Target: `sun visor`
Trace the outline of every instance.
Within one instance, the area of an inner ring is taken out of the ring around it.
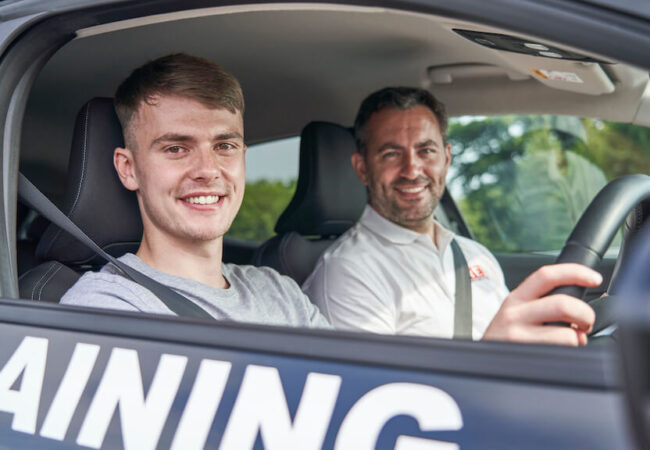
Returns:
[[[603,67],[610,63],[547,44],[528,39],[503,34],[470,30],[465,30],[454,28],[453,31],[476,44],[492,49],[503,61],[504,72],[508,73],[511,80],[518,79],[512,76],[512,72],[518,72],[523,77],[529,76],[552,88],[590,95],[600,95],[614,92],[615,86]]]
[[[552,88],[590,95],[600,95],[614,92],[615,88],[614,84],[603,69],[600,64],[593,62],[582,62],[558,59],[542,58],[528,55],[500,52],[502,57],[513,67],[523,73],[527,73],[542,83]]]

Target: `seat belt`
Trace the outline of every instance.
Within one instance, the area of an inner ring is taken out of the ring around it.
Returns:
[[[455,297],[454,320],[454,339],[472,339],[472,295],[470,275],[467,262],[457,241],[453,239],[450,244],[452,249],[454,261],[455,275]]]
[[[19,173],[18,184],[18,195],[26,203],[53,223],[85,245],[114,266],[120,275],[146,288],[162,301],[168,308],[179,316],[183,316],[214,319],[210,314],[184,296],[120,261],[107,253],[100,247],[73,222],[64,214],[44,195],[21,173]]]

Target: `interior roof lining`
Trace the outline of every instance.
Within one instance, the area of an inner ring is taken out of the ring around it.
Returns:
[[[350,123],[365,92],[390,84],[419,85],[430,89],[447,104],[450,116],[520,113],[559,113],[646,124],[650,106],[637,104],[648,80],[646,71],[640,86],[637,68],[621,64],[611,66],[614,77],[621,80],[613,94],[591,97],[550,88],[531,81],[509,82],[506,77],[489,77],[463,81],[449,85],[433,85],[427,74],[428,68],[438,65],[467,63],[500,64],[491,51],[457,35],[451,29],[456,27],[509,34],[508,30],[446,16],[388,8],[308,2],[214,7],[174,12],[108,23],[78,30],[78,37],[55,54],[35,83],[23,126],[23,161],[42,160],[63,168],[69,146],[71,127],[77,108],[92,96],[111,96],[118,80],[140,61],[164,54],[163,49],[181,50],[217,60],[239,77],[247,96],[247,142],[253,144],[298,134],[308,120],[326,120],[344,124]],[[205,38],[233,31],[243,34],[236,44]],[[339,58],[344,62],[359,61],[358,68],[341,74],[337,70]],[[574,50],[530,35],[532,40]],[[53,147],[64,149],[44,155],[42,149]],[[384,64],[385,58],[394,58],[400,65]],[[276,33],[279,26],[288,28],[288,34]],[[267,70],[266,78],[257,77],[258,70]],[[67,89],[71,96],[62,99],[59,93]],[[254,24],[253,29],[242,30],[242,24]],[[272,46],[272,55],[262,50]],[[191,33],[203,33],[200,40]],[[523,33],[511,33],[524,38]]]
[[[369,14],[388,13],[399,15],[408,15],[430,20],[434,20],[449,30],[461,27],[488,32],[507,34],[512,33],[497,27],[479,24],[462,20],[446,18],[430,14],[382,7],[326,3],[305,3],[250,4],[246,5],[231,5],[185,10],[153,15],[103,24],[77,30],[76,39],[107,33],[150,25],[187,19],[233,14],[256,12],[291,11],[320,11],[365,13]],[[516,33],[512,35],[524,38],[530,38],[536,41],[579,53],[596,58],[603,58],[595,53],[588,52],[546,39],[520,33]]]
[[[386,12],[387,8],[351,5],[320,3],[279,3],[273,4],[235,5],[193,9],[154,15],[104,24],[94,26],[78,30],[75,38],[82,38],[110,32],[173,21],[203,17],[252,12],[285,11],[322,11],[345,12],[375,13]]]

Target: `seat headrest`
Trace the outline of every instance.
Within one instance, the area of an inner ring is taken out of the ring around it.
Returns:
[[[108,253],[119,256],[128,251],[133,251],[137,248],[142,237],[142,225],[135,193],[124,189],[113,166],[113,153],[115,148],[124,146],[121,127],[114,110],[112,98],[95,98],[86,103],[79,112],[75,125],[69,162],[66,189],[62,211]],[[95,265],[104,263],[94,252],[54,225],[50,225],[39,242],[36,253],[40,260],[56,260],[69,265]]]
[[[296,191],[291,201],[278,220],[275,230],[278,234],[294,231],[307,236],[325,236],[340,235],[358,220],[366,203],[366,192],[353,169],[350,160],[351,156],[356,150],[355,140],[350,130],[339,125],[325,122],[311,122],[303,130],[301,135],[299,173]]]

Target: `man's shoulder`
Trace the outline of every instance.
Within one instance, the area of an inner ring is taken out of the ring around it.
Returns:
[[[258,266],[246,264],[223,263],[224,272],[241,277],[255,279],[280,278],[284,276],[271,267],[263,266]]]
[[[291,289],[299,289],[297,283],[290,277],[282,274],[273,268],[265,266],[244,265],[229,263],[223,263],[224,275],[232,281],[249,286],[255,286],[258,288],[267,288],[272,286],[280,290]]]
[[[468,238],[460,236],[455,236],[455,238],[458,242],[470,266],[476,266],[481,270],[487,269],[493,280],[502,285],[505,291],[507,292],[507,290],[502,269],[498,261],[493,253],[483,245],[478,242]]]
[[[480,243],[470,238],[458,235],[454,235],[454,239],[456,240],[463,251],[473,253],[485,254],[493,256],[490,250],[486,247]]]
[[[109,262],[97,272],[90,271],[83,274],[79,279],[63,296],[60,303],[74,305],[100,307],[116,309],[136,310],[158,312],[167,312],[167,308],[161,307],[157,298],[151,291],[134,281],[119,274],[118,269]],[[153,269],[149,267],[134,254],[128,253],[118,258],[119,261],[152,278],[157,279],[159,274]]]
[[[384,247],[380,241],[380,237],[366,227],[361,223],[357,223],[340,236],[331,246],[327,248],[323,254],[323,258],[328,259],[346,259],[348,258],[357,259],[362,255],[376,249]]]
[[[347,277],[354,273],[356,277],[379,265],[384,256],[380,253],[388,247],[380,241],[381,238],[360,223],[357,223],[337,239],[330,247],[325,250],[318,260],[311,274],[303,284],[303,290],[308,290],[314,279]]]
[[[120,305],[113,305],[115,300],[127,301],[131,303],[151,294],[146,289],[134,282],[120,275],[111,267],[104,267],[100,272],[86,272],[77,281],[62,297],[60,303],[72,305],[89,306],[120,307]],[[126,306],[119,309],[134,309]]]

